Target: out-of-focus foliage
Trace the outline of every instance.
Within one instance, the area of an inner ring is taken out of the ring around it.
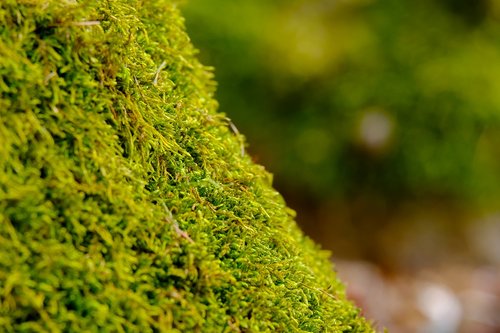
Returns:
[[[215,66],[219,85],[219,99],[222,111],[228,113],[250,138],[254,153],[276,174],[278,182],[286,187],[311,194],[315,197],[349,197],[368,192],[388,198],[405,198],[428,196],[469,199],[498,198],[500,185],[500,44],[500,7],[496,1],[400,1],[396,0],[376,1],[364,0],[342,1],[327,0],[277,1],[252,0],[235,2],[224,0],[191,0],[185,10],[188,28],[207,63]]]

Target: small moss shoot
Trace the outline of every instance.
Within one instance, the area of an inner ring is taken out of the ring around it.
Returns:
[[[198,62],[174,0],[102,0],[3,0],[0,4],[0,327],[3,332],[370,332],[374,331],[345,297],[344,289],[329,266],[328,255],[301,233],[294,221],[294,212],[287,208],[281,196],[272,187],[272,176],[244,154],[244,139],[225,115],[218,113],[211,70]]]

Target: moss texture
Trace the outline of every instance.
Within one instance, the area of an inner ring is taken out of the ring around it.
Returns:
[[[330,269],[328,254],[321,251],[295,226],[294,215],[271,185],[271,176],[244,153],[244,140],[227,117],[217,112],[211,71],[195,60],[196,52],[184,31],[183,21],[173,1],[144,1],[2,0],[0,4],[0,326],[3,332],[369,332],[373,330],[345,298],[343,287]]]

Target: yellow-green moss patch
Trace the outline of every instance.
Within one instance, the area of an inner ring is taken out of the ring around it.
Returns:
[[[174,1],[137,1],[3,0],[0,5],[0,326],[3,332],[366,332],[373,331],[345,298],[343,288],[329,267],[328,257],[300,232],[282,198],[271,186],[271,176],[244,153],[242,139],[225,116],[217,112],[211,71],[199,64]]]

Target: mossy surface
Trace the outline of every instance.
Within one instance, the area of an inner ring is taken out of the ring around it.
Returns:
[[[196,52],[185,33],[182,19],[173,1],[137,1],[3,0],[0,4],[0,326],[3,332],[369,332],[373,330],[346,299],[342,286],[329,266],[328,257],[297,229],[292,212],[271,185],[271,176],[244,153],[244,140],[225,115],[216,112],[212,74],[195,59]]]

